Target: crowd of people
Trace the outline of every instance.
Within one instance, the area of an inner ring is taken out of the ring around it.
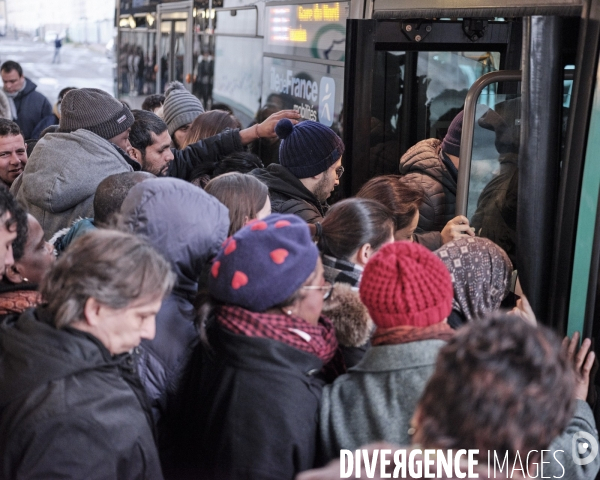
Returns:
[[[424,449],[476,451],[479,478],[543,478],[593,479],[600,470],[596,424],[592,342],[575,335],[562,341],[536,319],[524,296],[517,300],[513,262],[501,246],[475,233],[467,218],[454,215],[454,199],[446,184],[457,176],[462,113],[454,120],[444,140],[423,140],[399,159],[398,174],[369,178],[354,197],[327,204],[344,172],[344,142],[332,129],[285,109],[243,128],[231,110],[205,110],[201,101],[176,82],[167,86],[165,94],[148,96],[141,110],[133,110],[101,89],[63,88],[54,108],[34,95],[35,87],[16,62],[6,61],[0,68],[10,111],[0,121],[0,461],[0,479],[56,478],[309,480],[342,478],[341,451],[371,454],[386,450],[420,456]],[[267,161],[248,151],[250,143],[279,140],[278,162]],[[506,460],[499,477],[484,469],[491,455]],[[375,478],[390,478],[389,464],[379,461]],[[436,478],[463,478],[439,467]],[[366,478],[365,464],[356,461],[356,478]],[[428,163],[421,172],[410,165]]]

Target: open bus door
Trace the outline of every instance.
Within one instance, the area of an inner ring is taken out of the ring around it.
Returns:
[[[348,20],[345,67],[344,114],[345,167],[350,172],[343,187],[346,195],[353,195],[371,176],[399,173],[399,160],[409,147],[426,138],[442,138],[455,115],[463,108],[468,91],[481,77],[492,72],[509,72],[508,76],[482,86],[474,105],[470,126],[463,128],[463,144],[466,134],[474,147],[467,166],[461,153],[462,193],[458,214],[466,214],[472,223],[488,186],[505,173],[502,188],[511,192],[510,221],[514,232],[507,240],[514,243],[513,259],[517,264],[522,287],[540,321],[553,326],[561,333],[566,333],[572,290],[594,288],[587,274],[581,282],[573,268],[573,256],[582,238],[576,231],[584,161],[581,149],[577,152],[571,138],[575,136],[573,108],[563,100],[565,79],[576,71],[573,89],[586,82],[579,72],[590,70],[581,54],[586,42],[597,47],[599,41],[577,39],[586,11],[580,2],[544,2],[509,0],[495,7],[473,1],[458,8],[444,8],[442,2],[431,1],[403,2],[376,0],[365,4],[364,19]],[[496,113],[514,134],[513,159],[505,164],[497,145],[498,135],[488,118]],[[592,201],[596,220],[597,186]]]
[[[193,7],[193,0],[161,4],[157,6],[157,29],[158,33],[156,39],[157,63],[156,92],[163,92],[167,83],[175,80],[184,84],[189,91],[191,91],[192,65],[193,57],[192,53]]]

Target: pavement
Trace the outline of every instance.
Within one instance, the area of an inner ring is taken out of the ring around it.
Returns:
[[[113,76],[114,61],[106,56],[104,46],[99,45],[63,44],[60,54],[60,63],[53,65],[54,44],[23,38],[16,40],[12,38],[0,37],[0,61],[13,60],[21,64],[25,76],[38,85],[37,90],[45,95],[53,106],[56,101],[59,93],[62,88],[69,86],[81,88],[99,88],[113,95],[115,91]]]

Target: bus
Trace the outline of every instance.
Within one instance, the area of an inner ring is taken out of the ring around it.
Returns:
[[[600,326],[600,196],[600,93],[597,89],[600,28],[600,2],[589,0],[524,0],[443,2],[439,0],[353,0],[336,2],[229,0],[164,2],[117,0],[117,94],[133,106],[146,95],[162,91],[167,81],[180,80],[208,106],[226,103],[244,124],[278,109],[295,108],[305,118],[323,123],[341,134],[346,146],[340,196],[352,196],[372,176],[399,173],[399,159],[413,145],[426,138],[442,138],[455,115],[464,109],[456,211],[473,221],[482,216],[482,203],[490,207],[492,219],[502,218],[503,231],[479,229],[502,246],[510,243],[522,288],[540,321],[563,333],[581,332],[586,336],[598,337]],[[511,144],[511,162],[498,147],[505,141]]]

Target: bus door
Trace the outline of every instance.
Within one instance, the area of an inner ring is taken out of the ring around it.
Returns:
[[[175,80],[183,83],[189,91],[191,91],[192,65],[192,40],[193,18],[193,0],[162,4],[157,6],[157,26],[158,34],[156,40],[157,60],[157,67],[156,88],[158,92],[163,92],[167,83]]]
[[[350,173],[343,186],[347,195],[353,194],[370,178],[376,175],[399,173],[399,160],[409,147],[426,138],[442,139],[451,121],[463,107],[469,90],[483,75],[506,70],[509,76],[484,85],[474,101],[470,126],[463,125],[462,143],[468,135],[473,146],[469,172],[465,172],[462,144],[459,172],[466,190],[458,193],[456,214],[466,214],[482,235],[488,235],[507,249],[519,270],[521,285],[539,319],[565,333],[570,293],[578,202],[582,174],[581,153],[565,154],[569,140],[566,118],[573,113],[564,103],[566,82],[586,59],[575,60],[575,54],[584,44],[577,37],[582,6],[577,1],[549,6],[546,2],[508,1],[506,6],[494,8],[469,1],[469,9],[445,9],[436,2],[420,1],[412,7],[389,0],[376,1],[370,6],[373,19],[348,21],[345,91],[344,139],[346,143],[345,165]],[[489,220],[490,215],[504,222],[502,232]],[[511,139],[502,138],[499,126]],[[501,202],[494,196],[503,191]],[[587,276],[582,286],[587,291]]]
[[[462,110],[469,87],[482,75],[520,64],[520,50],[511,48],[512,43],[521,41],[520,23],[502,20],[463,21],[370,19],[348,21],[348,28],[346,69],[345,94],[344,140],[346,145],[345,166],[351,170],[342,186],[347,196],[354,195],[368,179],[378,175],[399,174],[399,160],[410,147],[427,138],[443,139],[452,120]],[[484,103],[488,105],[516,91],[516,85],[494,85],[487,86]],[[484,141],[493,145],[493,132],[490,131]]]

